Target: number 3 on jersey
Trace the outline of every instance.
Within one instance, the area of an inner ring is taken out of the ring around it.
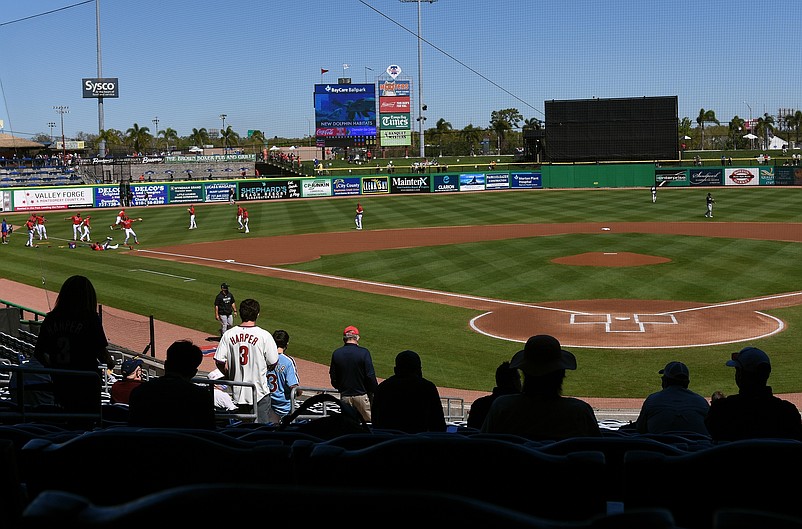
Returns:
[[[241,366],[248,365],[249,361],[249,347],[246,345],[240,345],[239,350],[239,362]]]

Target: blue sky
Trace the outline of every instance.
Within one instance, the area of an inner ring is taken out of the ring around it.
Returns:
[[[714,110],[719,120],[727,123],[735,114],[746,119],[768,113],[776,115],[779,108],[802,108],[802,74],[798,28],[802,13],[798,0],[606,0],[442,0],[421,3],[423,102],[428,106],[426,126],[431,127],[442,117],[458,129],[465,126],[488,127],[492,111],[515,107],[527,118],[544,118],[544,100],[678,95],[679,117],[696,118],[701,108]],[[243,137],[249,129],[261,129],[267,137],[301,137],[314,132],[313,86],[317,83],[335,83],[340,76],[351,77],[354,83],[370,82],[393,63],[418,82],[417,4],[391,0],[100,0],[102,77],[119,77],[119,98],[104,99],[104,127],[126,130],[136,123],[154,132],[156,116],[159,130],[171,127],[184,137],[194,128],[219,129],[224,121]],[[55,134],[60,135],[60,118],[53,105],[69,106],[63,125],[68,139],[80,131],[98,133],[98,100],[82,98],[81,79],[98,77],[95,1],[73,0],[4,1],[0,19],[0,79],[4,131],[24,136],[50,132],[48,122],[56,122]],[[413,109],[417,109],[418,86],[413,84]]]

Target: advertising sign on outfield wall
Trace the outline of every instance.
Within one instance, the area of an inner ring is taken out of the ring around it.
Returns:
[[[139,206],[140,205],[163,205],[168,203],[168,186],[164,184],[151,184],[149,185],[132,185],[131,190],[134,196],[131,205]]]
[[[13,201],[15,211],[38,210],[47,210],[92,207],[94,202],[93,189],[89,187],[58,187],[54,188],[45,188],[14,190]]]
[[[215,183],[210,183],[204,184],[205,194],[205,202],[226,202],[230,200],[229,195],[229,191],[232,187],[234,190],[234,196],[236,200],[236,191],[237,185],[233,182],[219,182]]]
[[[518,189],[521,188],[536,189],[542,188],[542,173],[524,172],[520,173],[516,172],[510,173],[510,187]]]
[[[486,177],[485,173],[468,173],[459,175],[459,191],[479,191],[485,189]]]
[[[758,173],[759,169],[751,167],[743,167],[739,168],[728,168],[724,170],[724,184],[728,186],[758,186],[760,181]]]
[[[509,173],[505,173],[501,174],[487,174],[486,179],[485,189],[507,189],[511,186],[509,182],[510,177]]]
[[[445,174],[447,175],[432,175],[433,182],[432,191],[435,192],[454,192],[459,191],[459,176],[451,174],[451,175]]]
[[[332,196],[332,183],[330,179],[314,179],[312,180],[303,180],[301,183],[301,194],[303,198],[312,197]]]
[[[204,202],[204,185],[201,183],[196,183],[192,184],[179,184],[171,185],[168,193],[169,199],[169,203],[193,203]],[[226,194],[226,199],[228,198]]]
[[[252,182],[248,181],[239,183],[239,194],[241,200],[269,200],[274,199],[297,198],[301,198],[300,185],[300,180],[272,181],[266,182]]]
[[[413,193],[430,192],[430,178],[428,175],[424,176],[399,176],[390,178],[390,193]]]
[[[655,171],[655,184],[659,187],[688,186],[688,174],[686,169],[661,169]]]
[[[786,166],[775,167],[774,185],[802,185],[802,167]]]
[[[690,186],[718,186],[722,185],[722,169],[690,169],[689,172],[688,182]]]
[[[358,177],[349,177],[345,178],[336,178],[332,179],[332,194],[335,196],[356,195],[360,194],[361,186],[361,179]]]
[[[389,194],[389,177],[383,176],[378,177],[366,177],[362,179],[362,194],[366,195],[385,194]]]

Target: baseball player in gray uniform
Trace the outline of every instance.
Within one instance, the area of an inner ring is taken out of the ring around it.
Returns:
[[[222,283],[220,293],[216,296],[214,305],[215,315],[215,319],[219,321],[221,325],[220,331],[221,337],[229,328],[233,327],[233,316],[237,313],[234,296],[229,290],[229,285],[226,283]]]

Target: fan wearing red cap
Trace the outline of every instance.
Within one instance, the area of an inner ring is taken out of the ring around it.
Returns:
[[[532,439],[554,440],[572,437],[601,435],[596,417],[591,406],[580,399],[562,396],[562,386],[566,370],[575,370],[577,366],[575,355],[562,349],[559,341],[551,335],[536,335],[528,339],[523,350],[518,351],[511,360],[510,367],[520,369],[524,376],[522,393],[499,396],[492,405],[481,427],[482,432],[515,434]]]
[[[768,355],[760,349],[753,347],[746,347],[733,354],[724,365],[735,368],[735,382],[739,389],[737,394],[713,400],[706,421],[706,425],[713,439],[726,441],[756,438],[788,438],[802,440],[802,417],[796,406],[792,403],[774,396],[771,386],[767,384],[772,368]]]
[[[366,348],[359,345],[360,335],[359,328],[349,324],[343,331],[343,346],[333,351],[331,359],[329,373],[332,386],[338,390],[342,401],[351,405],[358,410],[366,422],[371,422],[371,401],[375,390],[378,385],[370,351]]]

